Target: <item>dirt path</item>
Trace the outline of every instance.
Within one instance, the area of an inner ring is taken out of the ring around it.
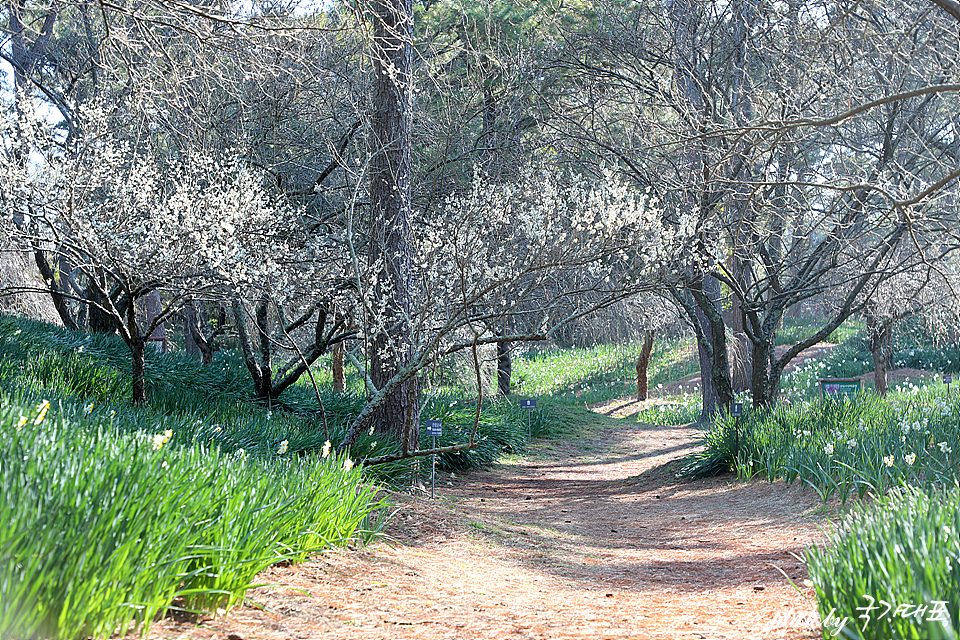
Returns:
[[[527,458],[461,477],[442,476],[437,500],[397,496],[402,503],[389,531],[397,543],[329,553],[297,567],[274,567],[260,577],[276,585],[251,591],[248,604],[225,618],[195,622],[166,620],[156,624],[151,638],[210,638],[245,639],[316,638],[453,640],[659,638],[814,638],[819,630],[811,588],[802,587],[803,563],[794,557],[807,544],[820,539],[823,520],[815,495],[779,484],[738,484],[730,477],[687,483],[676,482],[672,460],[692,450],[697,431],[689,428],[654,427],[602,417],[602,428],[573,442],[538,442]],[[798,594],[783,573],[803,588]]]

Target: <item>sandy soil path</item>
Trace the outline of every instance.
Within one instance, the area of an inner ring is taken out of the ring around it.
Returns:
[[[797,557],[805,545],[821,540],[824,518],[815,494],[777,483],[738,484],[732,477],[678,483],[672,461],[693,449],[697,431],[691,428],[657,427],[606,418],[603,428],[572,442],[538,441],[526,457],[461,477],[442,476],[436,499],[397,495],[398,511],[389,530],[395,543],[327,553],[301,566],[272,568],[260,577],[273,585],[251,591],[247,604],[225,618],[197,621],[163,620],[155,626],[151,638],[205,638],[248,639],[315,638],[455,640],[648,638],[653,639],[815,638],[819,631],[812,589],[803,586],[805,571]],[[786,577],[802,587],[799,593]]]

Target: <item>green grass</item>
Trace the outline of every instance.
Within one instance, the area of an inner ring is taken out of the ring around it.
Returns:
[[[799,481],[815,489],[825,501],[836,495],[844,502],[854,495],[861,498],[868,493],[881,495],[891,488],[907,484],[925,487],[945,487],[957,480],[960,461],[960,403],[955,396],[947,398],[942,395],[942,385],[933,385],[925,391],[893,394],[888,402],[866,393],[853,401],[817,401],[788,406],[782,405],[768,412],[749,412],[738,422],[728,416],[721,416],[704,438],[705,449],[688,460],[683,471],[686,475],[700,477],[731,469],[743,477],[758,475],[769,480],[781,478],[789,482]],[[734,457],[734,426],[738,429],[738,452]]]
[[[839,345],[818,359],[801,360],[793,371],[783,376],[781,383],[781,392],[789,402],[808,401],[818,398],[820,394],[817,378],[852,378],[873,370],[872,356],[866,350],[864,341],[855,338]]]
[[[956,374],[960,373],[960,349],[953,345],[940,346],[934,345],[912,345],[902,347],[896,350],[894,358],[894,365],[898,368],[915,368],[935,372]]]
[[[34,397],[92,404],[98,413],[121,413],[117,428],[134,433],[146,429],[171,429],[176,433],[174,445],[199,440],[225,454],[243,449],[249,456],[268,456],[285,440],[292,455],[309,456],[323,452],[327,440],[313,388],[306,379],[288,389],[272,408],[253,402],[251,381],[237,352],[225,350],[217,353],[213,363],[206,366],[182,353],[164,354],[148,349],[146,367],[148,405],[133,412],[128,408],[130,356],[127,348],[117,337],[71,332],[39,322],[0,316],[0,393],[31,391]],[[528,416],[511,403],[494,400],[484,401],[477,449],[439,457],[441,470],[459,470],[488,466],[504,453],[523,451],[528,439]],[[446,422],[441,446],[467,442],[476,411],[472,396],[464,390],[447,388],[425,395],[422,419],[441,418]],[[360,392],[332,393],[328,366],[315,367],[331,441],[335,446],[364,406],[365,398]],[[365,432],[350,450],[350,458],[358,460],[398,453],[398,446],[390,439]],[[406,470],[398,465],[382,465],[370,470],[379,480],[399,482]],[[536,438],[550,432],[549,423],[534,416],[532,434]],[[356,374],[347,377],[359,383]]]
[[[894,366],[899,367],[907,367],[943,373],[960,374],[960,344],[957,340],[945,341],[942,336],[930,334],[919,318],[910,318],[898,324],[894,332],[893,349]]]
[[[955,393],[948,398],[942,385],[934,384],[922,389],[912,387],[894,394],[886,401],[866,392],[853,401],[808,401],[763,412],[749,412],[739,422],[723,415],[704,436],[704,450],[687,458],[680,474],[699,478],[732,470],[742,479],[759,478],[797,482],[815,491],[824,502],[837,498],[844,503],[853,498],[877,497],[876,507],[862,501],[830,536],[826,546],[807,550],[808,571],[816,588],[821,617],[849,618],[841,637],[881,640],[892,638],[957,639],[960,580],[958,469],[960,461],[960,400]],[[940,622],[893,615],[880,619],[885,603],[934,607],[939,600],[946,609],[947,626]],[[870,624],[859,618],[872,601],[879,605]]]
[[[673,397],[670,402],[652,406],[637,413],[636,421],[643,423],[667,426],[688,424],[697,421],[702,411],[702,397],[698,394],[693,394],[684,392],[678,396]]]
[[[385,510],[363,470],[348,461],[324,455],[326,437],[305,388],[270,409],[251,402],[249,378],[234,354],[222,352],[209,367],[181,355],[150,352],[147,359],[148,405],[136,408],[129,405],[129,352],[118,338],[67,331],[38,322],[0,316],[0,528],[0,639],[103,637],[146,626],[170,608],[214,614],[239,602],[259,571],[277,561],[296,562],[321,549],[368,537],[384,521],[373,514]],[[326,404],[332,439],[342,432],[363,405],[359,395],[331,395]],[[390,446],[365,435],[349,454],[351,460],[390,451]]]
[[[785,317],[775,336],[775,345],[790,345],[795,344],[811,335],[815,329],[822,327],[825,323],[824,319],[813,315],[803,315],[795,317]],[[854,338],[863,331],[864,325],[863,321],[858,318],[850,318],[830,334],[825,341],[836,344],[840,344]]]
[[[0,542],[0,638],[42,637],[57,638],[102,637],[148,626],[169,609],[211,613],[237,605],[262,568],[279,561],[298,562],[314,551],[360,537],[383,523],[375,514],[383,508],[364,476],[399,477],[410,467],[397,464],[365,470],[330,455],[311,388],[297,384],[271,408],[251,402],[249,378],[235,353],[223,351],[207,367],[181,354],[147,353],[147,406],[129,406],[129,353],[118,338],[67,331],[41,323],[0,317]],[[484,401],[477,449],[441,456],[440,469],[459,470],[484,466],[502,455],[523,451],[530,437],[569,437],[590,426],[598,416],[563,399],[540,398],[538,410],[521,410],[517,397]],[[447,388],[428,395],[422,417],[443,419],[442,446],[467,442],[477,411],[467,391]],[[336,442],[364,405],[360,393],[322,394],[332,441]],[[367,432],[349,454],[351,460],[397,453],[394,444]]]
[[[902,639],[955,640],[960,628],[960,527],[960,492],[955,486],[948,490],[927,492],[914,488],[894,491],[871,506],[857,506],[829,535],[825,545],[809,548],[806,553],[808,572],[817,592],[818,606],[823,620],[829,615],[848,620],[840,637],[874,640]]]
[[[171,607],[212,614],[238,604],[260,570],[280,560],[298,562],[314,551],[355,538],[373,512],[382,506],[358,470],[334,458],[298,459],[277,449],[270,457],[220,453],[201,441],[173,446],[181,435],[164,433],[163,426],[137,431],[124,428],[122,413],[103,415],[75,405],[34,405],[32,399],[5,396],[0,414],[0,582],[0,638],[70,638],[103,637],[148,625]]]
[[[587,405],[636,394],[636,363],[641,346],[638,342],[624,345],[599,345],[587,348],[555,349],[529,352],[514,359],[513,366],[515,383],[520,392],[528,396],[551,396],[554,401],[572,404]],[[651,388],[674,381],[699,370],[693,339],[689,337],[658,339],[655,343],[648,371],[648,381]]]

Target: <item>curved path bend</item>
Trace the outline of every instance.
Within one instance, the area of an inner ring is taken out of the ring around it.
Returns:
[[[207,638],[261,640],[307,638],[452,640],[561,639],[658,639],[817,638],[820,630],[812,588],[804,586],[803,547],[822,540],[825,512],[815,494],[778,483],[738,483],[730,476],[686,483],[675,479],[676,458],[693,450],[699,432],[694,428],[658,427],[604,417],[600,428],[573,441],[537,441],[527,456],[461,477],[440,476],[437,499],[394,495],[399,508],[388,531],[394,540],[360,549],[329,552],[304,565],[272,568],[260,577],[268,586],[249,592],[248,604],[220,618],[197,621],[164,620],[155,625],[151,638]]]

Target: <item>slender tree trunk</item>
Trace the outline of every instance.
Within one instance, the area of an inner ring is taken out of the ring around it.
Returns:
[[[145,349],[144,342],[140,339],[134,341],[129,346],[132,358],[132,401],[135,406],[140,406],[144,405],[146,401],[145,384]]]
[[[78,330],[79,328],[71,313],[66,299],[61,292],[54,272],[46,258],[45,254],[38,248],[34,248],[34,255],[36,264],[41,275],[48,289],[55,308],[65,327],[71,330]]]
[[[735,392],[741,392],[751,387],[753,358],[753,349],[745,328],[746,323],[743,302],[739,296],[734,294],[731,298],[731,309],[728,316],[729,322],[731,347],[730,352],[732,385]],[[748,285],[748,274],[741,261],[736,255],[730,255],[727,262],[729,271],[738,282]]]
[[[258,305],[255,320],[258,338],[260,343],[260,360],[259,365],[261,377],[256,391],[258,399],[268,401],[276,399],[273,387],[273,351],[271,339],[272,334],[270,330],[269,303],[263,299]]]
[[[184,308],[184,328],[186,348],[187,352],[193,355],[200,355],[203,364],[211,364],[213,360],[214,348],[211,342],[212,338],[208,339],[203,332],[199,313],[194,305],[190,304]],[[226,319],[224,316],[221,320],[221,328]]]
[[[185,348],[186,353],[191,356],[204,358],[199,343],[194,336],[195,332],[194,326],[199,324],[199,316],[195,306],[191,303],[185,305],[182,312]]]
[[[335,393],[345,393],[346,387],[344,361],[344,347],[343,343],[339,343],[334,346],[331,363],[333,382],[333,389]]]
[[[232,309],[239,342],[245,365],[251,375],[254,385],[255,394],[259,397],[263,386],[263,372],[252,345],[250,341],[250,337],[247,330],[246,313],[244,308],[239,300],[235,300],[232,305]]]
[[[132,363],[131,367],[132,385],[132,403],[136,406],[141,406],[146,403],[145,380],[145,341],[141,333],[137,317],[136,303],[130,302],[125,307],[126,329],[124,338],[131,353]]]
[[[411,328],[408,323],[412,285],[412,250],[410,245],[411,167],[411,91],[413,12],[411,0],[372,0],[370,5],[373,30],[373,113],[371,125],[373,152],[370,164],[370,223],[369,264],[375,277],[374,296],[382,313],[368,352],[370,377],[378,390],[413,358]],[[417,377],[413,376],[398,386],[375,415],[374,422],[377,432],[393,434],[401,443],[404,452],[418,449],[419,440],[419,394]]]
[[[655,337],[655,331],[647,329],[644,333],[644,338],[643,342],[636,366],[637,382],[637,397],[638,401],[644,401],[648,399],[648,369]]]

